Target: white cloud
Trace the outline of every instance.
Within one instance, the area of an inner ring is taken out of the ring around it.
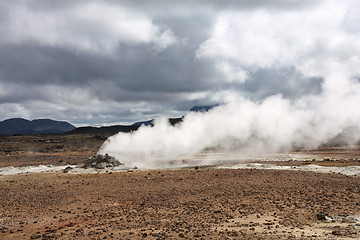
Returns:
[[[13,43],[21,43],[31,41],[50,46],[58,46],[90,51],[111,51],[121,43],[132,44],[152,44],[158,46],[158,50],[162,50],[177,42],[176,37],[170,29],[162,29],[153,23],[152,19],[143,14],[118,6],[112,6],[102,2],[85,2],[71,8],[67,8],[62,11],[36,11],[23,5],[14,5],[13,10],[8,20],[3,27],[7,28],[7,34],[0,38],[3,41]]]
[[[0,104],[0,114],[2,117],[1,121],[5,119],[14,118],[20,118],[18,117],[29,118],[30,116],[30,112],[29,108],[26,108],[23,104],[15,103],[8,103],[4,104]]]
[[[248,77],[249,77],[247,72],[242,69],[238,67],[236,68],[227,62],[220,62],[217,64],[217,68],[224,74],[226,82],[227,81],[232,82],[236,82],[241,83],[245,82]]]
[[[156,52],[160,52],[170,46],[178,43],[178,41],[175,36],[173,32],[169,29],[159,35],[155,37],[154,41],[154,48]]]
[[[324,4],[311,8],[281,11],[274,12],[270,9],[259,9],[252,11],[223,11],[218,16],[210,37],[202,43],[196,53],[198,58],[203,59],[211,58],[221,62],[228,61],[235,63],[237,67],[245,68],[269,68],[279,66],[293,65],[306,76],[327,76],[340,71],[348,76],[352,76],[360,73],[359,65],[360,61],[360,37],[354,19],[358,19],[358,14],[354,13],[350,1],[325,1]],[[336,69],[328,68],[332,66]]]

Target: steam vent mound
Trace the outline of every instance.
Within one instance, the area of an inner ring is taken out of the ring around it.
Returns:
[[[106,154],[104,155],[98,154],[89,158],[79,166],[82,168],[91,168],[102,169],[114,167],[122,165],[125,165],[121,163],[113,157]]]

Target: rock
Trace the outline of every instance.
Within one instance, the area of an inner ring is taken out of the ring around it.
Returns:
[[[114,167],[119,166],[124,164],[121,163],[113,157],[106,154],[104,155],[98,154],[89,158],[79,166],[82,168],[89,168],[104,169],[110,167]]]
[[[326,220],[326,215],[322,213],[318,213],[316,216],[318,220]]]
[[[267,222],[265,222],[262,224],[267,225],[269,226],[270,225],[275,225],[275,223],[271,221]]]
[[[4,230],[8,229],[8,227],[4,225],[0,225],[0,230]]]
[[[97,164],[96,162],[95,168],[100,169],[105,169],[107,165],[106,164],[105,162],[98,162]]]
[[[73,168],[69,166],[67,167],[64,169],[63,168],[63,173],[68,173],[69,171],[69,170],[73,169]]]
[[[348,216],[341,219],[342,224],[343,223],[356,223],[356,219],[352,217]]]

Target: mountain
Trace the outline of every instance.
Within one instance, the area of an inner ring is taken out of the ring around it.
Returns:
[[[93,126],[80,127],[72,130],[68,132],[65,133],[67,134],[92,134],[96,135],[109,134],[115,134],[119,132],[132,132],[137,130],[142,126],[153,126],[154,124],[154,119],[151,119],[151,120],[136,122],[131,125],[116,125],[100,127],[91,127]],[[217,105],[196,106],[192,107],[189,111],[196,112],[205,112],[219,105],[220,104],[215,104]],[[177,118],[169,118],[168,120],[170,124],[174,126],[175,125],[181,122],[182,122],[184,116]]]
[[[206,112],[210,110],[215,107],[220,106],[217,104],[215,105],[211,105],[199,106],[195,106],[190,109],[190,111],[195,112]]]
[[[136,126],[130,125],[132,126],[122,125],[111,125],[113,126],[95,127],[89,126],[83,127],[79,127],[70,131],[66,132],[66,134],[112,134],[112,135],[117,133],[120,132],[130,132],[135,131],[141,126]]]
[[[152,120],[137,122],[131,125],[131,126],[135,126],[139,127],[143,125],[148,126],[153,126],[154,124],[154,119],[150,119]],[[177,118],[168,118],[168,120],[171,125],[175,125],[181,122],[183,118],[184,117],[181,117]]]
[[[142,125],[148,126],[149,125],[154,125],[154,119],[150,119],[152,120],[145,121],[137,122],[133,124],[132,125],[132,126],[136,126],[140,127]]]
[[[61,121],[57,121],[49,119],[38,119],[30,121],[25,119],[19,118],[12,118],[0,122],[0,135],[24,135],[47,134],[57,134],[61,133],[72,134],[93,134],[97,135],[106,134],[115,134],[119,132],[129,132],[136,131],[139,127],[143,126],[153,126],[154,122],[154,118],[150,120],[137,122],[131,125],[116,125],[100,127],[94,127],[90,126],[84,127],[75,127],[69,123]],[[190,111],[195,112],[205,112],[219,105],[207,105],[205,106],[195,106],[190,109]],[[183,116],[178,118],[168,118],[170,125],[175,125],[183,121]]]
[[[38,119],[30,121],[25,119],[19,118],[11,118],[13,119],[8,119],[0,122],[0,135],[23,135],[46,134],[54,134],[63,133],[75,129],[75,127],[68,122],[51,120],[52,119]]]
[[[116,125],[100,127],[93,127],[89,126],[85,127],[80,127],[72,130],[66,133],[67,134],[99,134],[97,135],[106,134],[115,134],[119,132],[129,132],[136,131],[139,127],[143,125],[148,126],[152,126],[154,120],[147,120],[149,121],[137,122],[131,125]],[[181,122],[182,121],[182,117],[180,118],[168,118],[169,122],[171,125],[175,125]]]

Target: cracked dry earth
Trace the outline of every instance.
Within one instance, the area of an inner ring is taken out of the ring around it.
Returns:
[[[56,173],[24,174],[0,177],[0,239],[221,239],[353,239],[360,238],[360,230],[359,221],[351,217],[360,212],[360,178],[334,174],[325,174],[312,172],[245,169],[241,170],[200,168],[196,169],[158,170],[92,174],[74,174]],[[333,218],[333,220],[319,220],[319,213]]]

